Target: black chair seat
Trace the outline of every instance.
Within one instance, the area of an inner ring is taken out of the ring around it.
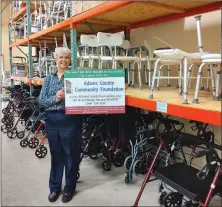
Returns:
[[[208,176],[205,180],[200,180],[197,176],[197,174],[199,170],[195,168],[184,163],[176,163],[165,167],[159,168],[156,169],[155,176],[162,181],[171,187],[191,200],[196,201],[204,201],[210,188],[211,182],[212,184],[213,177]],[[220,179],[216,188],[214,192],[215,193],[221,192],[222,188],[222,184],[221,179]]]

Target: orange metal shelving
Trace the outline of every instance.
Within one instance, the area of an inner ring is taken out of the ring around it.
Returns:
[[[111,31],[116,32],[123,31],[124,26],[119,26],[114,27],[108,20],[110,18],[115,19],[112,21],[121,22],[121,17],[117,16],[115,18],[115,12],[121,13],[121,10],[125,8],[126,10],[130,5],[135,11],[132,16],[135,17],[141,12],[136,10],[138,4],[143,4],[144,8],[149,8],[149,3],[140,1],[109,1],[86,11],[70,18],[64,21],[50,27],[44,30],[31,35],[25,39],[19,40],[9,45],[9,48],[22,45],[28,44],[28,41],[36,39],[57,31],[66,28],[70,28],[70,24],[80,24],[86,20],[90,22],[90,19],[93,23],[93,18],[97,18],[105,22],[109,25],[110,24],[109,28],[108,25],[99,31]],[[134,29],[150,25],[157,24],[178,19],[183,18],[189,16],[212,11],[219,10],[222,6],[221,2],[214,1],[210,2],[210,1],[203,5],[193,8],[185,9],[183,13],[175,13],[173,12],[166,15],[159,15],[158,17],[148,18],[149,19],[144,18],[144,20],[136,22],[133,21],[133,18],[127,22],[126,21],[126,26],[130,29]],[[79,30],[77,26],[77,31],[81,33],[90,33],[91,31],[89,30],[86,32]],[[14,16],[17,16],[22,12],[20,11]],[[100,29],[102,24],[98,24]],[[96,30],[96,24],[92,23],[95,27]],[[103,15],[107,15],[108,13],[108,17]],[[170,6],[166,7],[169,8]],[[167,8],[162,7],[165,9]]]
[[[78,25],[86,20],[90,22],[90,21],[100,20],[108,22],[115,22],[124,21],[117,15],[114,14],[121,14],[121,11],[131,9],[131,11],[135,10],[136,12],[132,14],[136,16],[140,12],[136,10],[138,4],[141,8],[141,4],[145,6],[149,7],[148,2],[147,4],[142,1],[141,2],[135,1],[109,1],[89,10],[72,17],[64,21],[42,31],[37,33],[33,34],[26,38],[10,44],[9,49],[16,46],[28,44],[28,41],[32,41],[36,40],[41,37],[49,35],[53,36],[53,33],[59,30],[64,29],[69,29],[72,24]],[[218,10],[222,7],[220,2],[213,1],[209,1],[207,5],[201,5],[196,7],[184,9],[184,12],[177,7],[172,7],[172,9],[176,9],[179,11],[177,13],[173,12],[169,14],[165,15],[161,15],[157,17],[150,18],[139,21],[134,22],[133,19],[127,21],[126,23],[127,29],[134,29],[154,24],[157,24],[178,19],[194,15],[213,11]],[[221,120],[221,111],[218,111],[203,109],[196,107],[192,107],[192,105],[180,105],[171,103],[167,103],[167,114],[178,117],[183,118],[190,120],[194,120],[203,122],[215,125],[220,126],[222,125]],[[157,111],[156,105],[157,101],[154,99],[144,99],[126,95],[126,105],[127,105],[147,110]],[[27,78],[12,77],[13,80],[19,80],[30,84],[43,85],[44,82],[43,79],[34,78],[31,80]],[[101,31],[111,31],[116,32],[123,31],[124,27],[123,25],[114,27],[111,23],[109,28],[105,28]],[[143,15],[140,14],[142,19]],[[126,18],[126,14],[122,14],[125,15]],[[80,33],[82,32],[80,29]],[[95,26],[96,29],[96,23]],[[78,26],[77,29],[78,32]]]

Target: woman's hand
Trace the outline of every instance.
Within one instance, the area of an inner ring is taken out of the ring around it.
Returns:
[[[63,99],[65,95],[64,90],[65,89],[62,89],[56,93],[56,102],[57,102],[61,101],[62,97]]]

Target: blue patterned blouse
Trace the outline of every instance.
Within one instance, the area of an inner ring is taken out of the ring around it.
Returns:
[[[64,97],[61,101],[57,102],[56,101],[56,93],[60,90],[64,88],[64,75],[59,79],[56,72],[55,74],[52,74],[48,76],[44,79],[44,84],[42,88],[38,99],[38,103],[48,111],[56,111],[65,110],[65,101]]]

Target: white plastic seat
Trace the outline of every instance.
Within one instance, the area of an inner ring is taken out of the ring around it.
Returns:
[[[201,61],[201,55],[203,54],[199,53],[188,53],[179,49],[167,49],[165,50],[155,50],[154,53],[161,58],[165,59],[178,60],[183,60],[184,58],[185,57],[190,60],[197,60]]]
[[[94,64],[94,60],[98,60],[98,55],[93,53],[90,54],[89,51],[90,47],[93,51],[93,48],[97,48],[99,44],[97,40],[97,36],[95,35],[81,35],[80,38],[80,47],[84,48],[85,52],[83,53],[85,54],[80,56],[80,64],[83,68],[85,62],[88,61],[88,67],[93,68]]]
[[[155,54],[159,57],[155,64],[154,71],[151,88],[150,93],[150,98],[153,98],[153,93],[156,79],[158,80],[158,84],[157,84],[159,87],[159,79],[168,79],[168,86],[169,84],[169,79],[178,79],[179,81],[179,94],[182,95],[182,79],[183,81],[184,88],[183,95],[183,103],[188,103],[187,99],[188,89],[188,80],[191,78],[198,78],[196,77],[190,77],[191,70],[193,66],[200,64],[201,64],[202,60],[201,58],[202,54],[200,53],[189,53],[179,49],[175,48],[176,49],[165,49],[155,50],[154,53]],[[177,77],[169,77],[169,67],[168,70],[168,77],[161,77],[160,72],[161,68],[163,67],[160,67],[158,77],[157,74],[157,68],[159,63],[164,64],[164,62],[166,62],[169,66],[172,62],[174,66],[176,64],[180,65],[179,74]],[[189,68],[189,74],[188,71],[188,64],[192,64]],[[184,69],[184,73],[182,75],[182,68]],[[169,61],[168,64],[166,61]],[[207,79],[209,79],[208,76]]]
[[[196,85],[194,99],[193,98],[193,103],[196,104],[199,102],[198,97],[199,90],[200,84],[201,75],[202,69],[205,65],[210,65],[211,75],[214,80],[213,65],[214,64],[218,65],[222,63],[221,54],[213,54],[209,53],[201,56],[202,62],[202,63],[199,68],[198,72],[198,76]],[[216,82],[216,87],[214,81],[212,83],[213,99],[216,100],[220,100],[220,94],[219,90],[220,86],[219,86],[221,70],[219,69],[218,68]]]
[[[201,32],[201,15],[200,15],[193,17],[196,19],[197,33],[198,47],[201,54],[202,63],[199,68],[195,91],[194,97],[193,99],[193,103],[196,104],[199,102],[198,97],[199,89],[202,76],[202,70],[205,65],[208,65],[210,73],[211,73],[212,83],[213,99],[218,100],[220,100],[220,94],[219,94],[221,69],[220,66],[218,67],[217,74],[216,86],[215,88],[214,79],[213,64],[215,64],[219,65],[221,62],[221,54],[215,54],[207,53],[203,51],[202,37]]]
[[[127,51],[126,54],[122,55],[117,55],[117,47],[120,47],[126,50],[126,51],[130,49],[130,44],[127,40],[123,40],[123,36],[122,35],[118,33],[114,34],[101,32],[97,32],[97,36],[99,44],[98,50],[99,56],[99,68],[101,69],[103,68],[103,64],[104,62],[112,64],[112,68],[115,69],[117,68],[117,63],[121,61],[124,65],[128,63],[128,67],[124,67],[124,68],[128,68],[128,75],[129,73],[129,67],[130,63],[134,63],[133,64],[137,63],[138,65],[138,70],[139,76],[138,74],[139,83],[139,87],[142,88],[141,75],[140,68],[141,70],[139,59],[139,57],[128,55]],[[110,54],[106,55],[104,48],[108,48]],[[133,71],[133,84],[131,85],[134,85],[134,68]],[[112,49],[112,48],[114,48],[114,53]]]

